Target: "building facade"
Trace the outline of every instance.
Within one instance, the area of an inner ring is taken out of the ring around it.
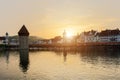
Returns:
[[[94,31],[93,30],[86,32],[81,33],[79,37],[79,42],[83,43],[96,42],[120,42],[120,30],[119,29],[116,29],[112,30],[104,30],[100,32]]]
[[[78,42],[81,43],[96,42],[97,42],[97,31],[92,30],[90,31],[81,33],[78,39]]]
[[[9,34],[6,32],[5,36],[1,37],[0,38],[0,44],[8,45],[9,43]]]
[[[120,30],[118,29],[114,29],[116,30],[108,30],[100,31],[102,32],[98,33],[97,38],[98,38],[98,42],[120,42]]]

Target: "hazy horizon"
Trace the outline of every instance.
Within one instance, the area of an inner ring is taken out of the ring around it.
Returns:
[[[55,36],[62,35],[64,30],[73,34],[82,33],[80,32],[91,30],[91,29],[99,31],[106,29],[113,29],[120,28],[120,13],[119,6],[120,0],[32,0],[26,1],[22,0],[18,1],[14,0],[10,1],[3,0],[5,1],[0,1],[0,8],[1,12],[0,19],[1,24],[0,25],[0,36],[3,36],[7,31],[9,34],[10,35],[17,35],[17,33],[22,26],[24,24],[27,28],[29,31],[31,36],[36,36],[44,38],[51,38]]]

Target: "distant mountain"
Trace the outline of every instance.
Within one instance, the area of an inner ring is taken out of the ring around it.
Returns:
[[[29,36],[29,42],[32,42],[44,39],[45,38],[42,38],[34,36]],[[10,36],[9,38],[10,40],[14,39],[18,40],[19,37],[16,35],[14,36]]]
[[[18,36],[16,35],[14,36],[9,36],[9,40],[14,39],[18,40]]]
[[[33,42],[36,41],[44,39],[39,37],[34,36],[30,36],[29,38],[29,42]]]

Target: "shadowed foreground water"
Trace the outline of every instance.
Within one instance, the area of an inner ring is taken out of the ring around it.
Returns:
[[[7,52],[1,52],[0,55],[0,80],[120,80],[120,52],[112,51],[97,52],[87,51],[83,52],[73,51],[47,51],[29,52],[25,51],[19,52],[11,52],[5,51]]]

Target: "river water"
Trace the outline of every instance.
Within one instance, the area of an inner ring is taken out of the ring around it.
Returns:
[[[15,51],[2,51],[4,52],[0,52],[0,80],[120,80],[120,52],[112,51],[97,52],[87,51],[83,52],[75,51],[31,51],[33,52],[23,51],[19,52]]]

